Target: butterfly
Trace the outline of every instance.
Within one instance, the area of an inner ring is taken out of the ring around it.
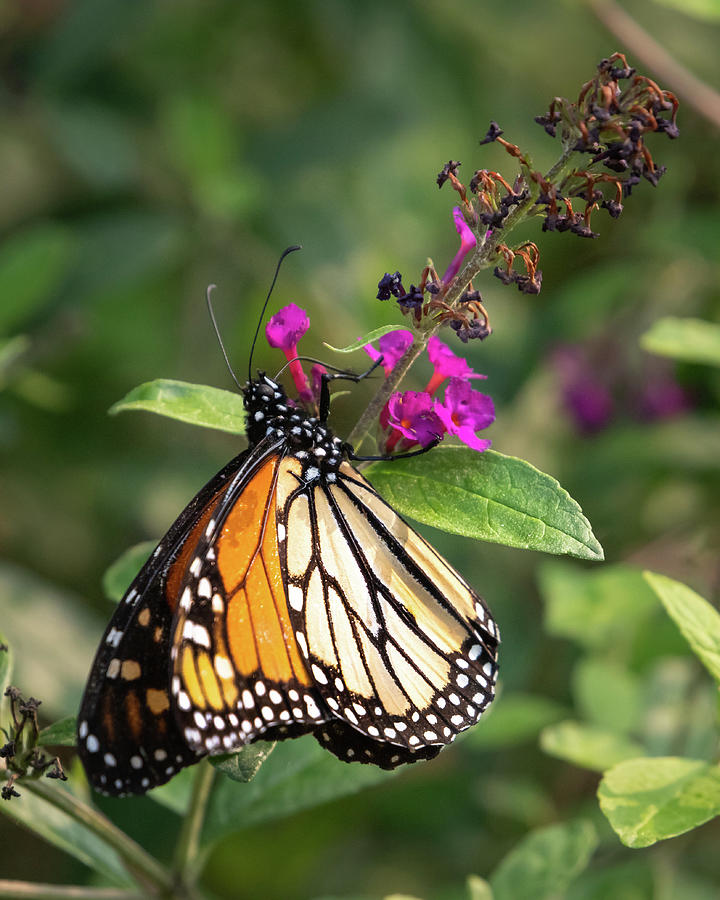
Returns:
[[[330,376],[324,376],[319,412],[316,416],[291,403],[281,384],[261,372],[243,386],[249,447],[224,467],[188,504],[134,579],[108,625],[93,663],[78,717],[78,750],[91,784],[99,792],[119,796],[146,792],[205,756],[233,752],[254,741],[291,738],[310,733],[333,754],[348,762],[372,763],[386,769],[433,756],[479,719],[494,697],[499,631],[485,603],[453,568],[384,501],[350,461],[355,455],[327,426]]]

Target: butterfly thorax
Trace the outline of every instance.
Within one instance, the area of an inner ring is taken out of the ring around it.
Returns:
[[[323,422],[289,400],[282,386],[260,371],[258,379],[248,382],[244,389],[244,404],[246,411],[246,427],[250,448],[254,447],[267,438],[285,439],[289,452],[300,460],[311,480],[319,475],[337,471],[345,455],[342,443]]]

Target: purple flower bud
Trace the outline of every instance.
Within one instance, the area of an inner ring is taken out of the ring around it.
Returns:
[[[442,279],[444,284],[449,283],[457,274],[467,253],[475,247],[477,243],[477,239],[465,220],[464,216],[460,207],[453,207],[453,218],[457,232],[460,236],[461,242],[460,248],[452,261],[448,267]]]
[[[266,337],[271,347],[277,348],[287,351],[293,351],[301,338],[309,328],[310,322],[306,312],[293,303],[281,308],[281,309],[269,319],[266,325]]]
[[[493,400],[487,395],[474,391],[466,380],[452,377],[446,389],[444,402],[435,401],[435,410],[448,432],[456,436],[467,445],[480,453],[491,446],[491,440],[478,438],[476,432],[490,426],[495,419]]]
[[[432,398],[425,392],[406,391],[393,393],[388,402],[388,424],[411,442],[416,442],[424,447],[441,438],[445,431],[442,421],[434,409]]]
[[[412,332],[404,329],[398,329],[382,336],[379,340],[379,352],[370,344],[366,344],[363,348],[373,361],[377,361],[382,355],[383,361],[382,366],[387,377],[404,354],[413,341]]]

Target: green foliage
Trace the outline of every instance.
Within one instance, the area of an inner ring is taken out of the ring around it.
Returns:
[[[29,320],[46,305],[52,302],[56,293],[66,276],[75,253],[75,242],[70,231],[65,227],[55,224],[40,224],[24,230],[5,243],[0,252],[0,296],[4,297],[0,310],[0,333],[9,333],[22,323]]]
[[[202,836],[205,841],[213,842],[236,831],[286,817],[319,804],[355,793],[373,785],[387,781],[394,774],[369,765],[349,765],[328,754],[313,738],[305,737],[295,741],[279,743],[250,782],[243,788],[229,778],[221,780],[213,793]]]
[[[61,746],[68,746],[72,747],[76,745],[77,725],[77,720],[76,716],[67,716],[57,721],[41,730],[38,736],[38,744],[42,746],[52,747]]]
[[[537,830],[526,837],[503,860],[490,878],[494,900],[549,900],[563,895],[571,883],[587,866],[598,844],[597,834],[591,822],[584,820],[578,820]]]
[[[16,823],[28,828],[44,840],[83,863],[114,885],[129,886],[133,883],[115,851],[95,833],[92,827],[79,822],[27,788],[20,790],[21,796],[10,801],[0,801],[0,812]],[[56,790],[68,790],[64,786]]]
[[[435,451],[417,459],[375,463],[367,471],[367,477],[383,497],[400,513],[445,531],[495,543],[558,554],[568,554],[582,559],[603,560],[603,552],[579,506],[554,478],[539,471],[527,462],[489,450],[479,454],[467,448],[439,447]]]
[[[257,774],[261,767],[275,747],[275,742],[260,741],[243,748],[240,752],[212,757],[211,762],[214,767],[232,780],[244,783],[251,781]]]
[[[576,721],[568,720],[544,728],[540,736],[540,747],[550,755],[591,771],[603,772],[620,762],[639,756],[643,751],[642,745],[614,731]]]
[[[103,592],[108,599],[117,602],[121,600],[135,577],[154,549],[156,542],[150,541],[144,541],[129,548],[120,555],[105,572],[102,579]]]
[[[649,352],[683,361],[720,366],[720,325],[697,319],[668,317],[657,320],[641,338],[641,346]]]
[[[542,563],[539,573],[539,587],[545,603],[545,627],[550,634],[573,639],[586,648],[601,648],[611,645],[618,649],[628,646],[637,630],[645,624],[655,608],[655,601],[639,571],[623,566],[607,566],[597,571],[585,571],[569,564],[554,561]]]
[[[720,615],[709,603],[688,587],[668,577],[650,572],[645,572],[644,577],[660,599],[668,613],[676,624],[694,652],[703,663],[716,681],[720,681]]]
[[[601,808],[624,844],[634,848],[647,847],[659,841],[679,835],[706,822],[720,813],[720,768],[703,761],[673,757],[639,758],[622,762],[606,773],[598,789],[598,796]]]
[[[109,412],[114,415],[122,411],[135,410],[144,410],[194,425],[216,429],[234,434],[244,434],[244,411],[242,397],[229,391],[201,385],[195,385],[168,379],[158,379],[138,386],[110,408]]]
[[[482,727],[471,730],[464,739],[474,747],[480,747],[492,750],[524,743],[536,737],[542,728],[562,717],[565,711],[558,703],[543,697],[515,692],[503,697],[503,702],[493,704],[483,720]]]

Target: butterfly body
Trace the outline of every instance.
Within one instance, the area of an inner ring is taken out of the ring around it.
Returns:
[[[281,387],[262,373],[243,389],[249,446],[204,487],[179,517],[131,585],[107,629],[95,659],[78,720],[78,748],[92,785],[102,792],[120,795],[145,792],[206,755],[230,752],[256,740],[284,739],[310,732],[341,760],[374,763],[386,768],[433,756],[479,718],[494,696],[498,630],[483,601],[446,562],[387,505],[348,461],[348,449],[323,420],[292,404]]]

